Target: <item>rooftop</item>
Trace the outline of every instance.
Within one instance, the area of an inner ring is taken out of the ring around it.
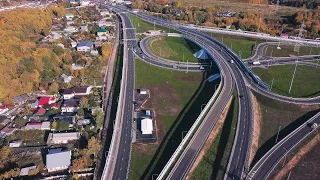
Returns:
[[[46,156],[46,167],[49,169],[60,167],[66,167],[70,166],[71,162],[71,150],[63,151],[60,149],[52,149],[54,150],[49,150],[49,152]]]
[[[79,43],[77,47],[84,47],[84,46],[88,47],[92,47],[93,46],[93,42],[89,41],[83,41]]]

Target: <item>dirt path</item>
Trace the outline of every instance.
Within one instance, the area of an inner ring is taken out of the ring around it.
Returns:
[[[233,97],[232,95],[218,120],[215,125],[213,129],[200,152],[193,165],[188,173],[186,177],[186,180],[189,180],[192,176],[193,173],[198,165],[206,154],[207,152],[210,148],[216,137],[223,125],[229,110],[231,103],[233,99]]]
[[[260,133],[260,127],[262,118],[261,109],[259,104],[255,96],[251,93],[251,99],[253,107],[253,130],[252,139],[249,157],[248,165],[250,166],[251,163],[258,149]]]
[[[276,174],[274,178],[276,180],[280,180],[284,178],[286,174],[288,174],[299,162],[305,155],[309,152],[319,143],[320,143],[320,133],[318,133],[313,139],[304,146],[301,148],[299,150],[289,162]]]

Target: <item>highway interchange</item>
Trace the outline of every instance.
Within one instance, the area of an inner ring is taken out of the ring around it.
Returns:
[[[248,166],[247,161],[249,149],[251,144],[252,122],[252,108],[249,91],[249,87],[258,92],[269,97],[286,102],[301,104],[319,104],[319,98],[310,98],[306,99],[290,98],[274,94],[255,83],[251,79],[241,68],[238,63],[230,63],[230,60],[235,58],[227,50],[223,49],[213,41],[204,36],[193,31],[189,31],[174,24],[139,13],[138,16],[143,19],[174,28],[179,31],[185,34],[188,38],[192,39],[209,53],[213,58],[221,71],[223,84],[223,88],[219,96],[204,120],[202,128],[195,134],[190,143],[169,174],[168,179],[183,179],[189,169],[202,146],[204,141],[216,122],[230,96],[233,84],[235,83],[239,94],[242,98],[239,99],[240,105],[236,135],[232,152],[228,166],[228,172],[225,177],[227,179],[242,179],[246,177],[248,170],[245,168]],[[126,75],[125,100],[123,110],[123,121],[121,135],[121,139],[119,142],[119,149],[112,179],[126,179],[130,160],[131,144],[131,132],[133,107],[132,103],[133,99],[134,77],[134,54],[147,62],[168,68],[178,69],[199,70],[199,66],[190,67],[183,65],[179,66],[164,62],[155,60],[150,54],[143,51],[138,47],[135,35],[135,31],[127,15],[118,11],[118,15],[120,15],[123,21],[124,31],[124,39],[127,44],[127,54],[127,65]],[[292,139],[287,141],[294,142]],[[259,174],[257,170],[255,173]]]

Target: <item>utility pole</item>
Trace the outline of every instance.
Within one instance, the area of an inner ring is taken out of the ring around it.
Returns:
[[[188,59],[187,62],[187,72],[185,73],[188,73]]]
[[[184,52],[183,54],[183,63],[184,61]]]
[[[297,67],[297,61],[296,64],[293,74],[293,75],[290,86],[289,91],[289,95],[291,92],[292,86],[294,79]]]
[[[305,28],[304,20],[300,26],[299,31],[298,38],[301,38],[303,36],[304,26]],[[300,43],[297,42],[295,45],[294,50],[294,52],[298,52],[299,55]]]

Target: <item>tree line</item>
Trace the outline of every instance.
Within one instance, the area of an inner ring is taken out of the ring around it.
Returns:
[[[266,18],[262,12],[249,9],[247,11],[235,12],[231,12],[226,15],[222,13],[227,12],[215,6],[209,7],[198,7],[194,6],[188,7],[184,7],[181,1],[166,4],[166,0],[144,1],[138,0],[132,3],[132,8],[137,9],[144,10],[152,13],[156,16],[173,21],[178,21],[182,23],[186,23],[206,26],[236,29],[265,33],[272,35],[279,35],[282,33],[287,33],[294,36],[299,33],[297,31],[304,20],[306,25],[304,37],[309,38],[317,37],[320,32],[319,11],[299,12],[294,14],[290,17],[279,19],[272,19]]]

